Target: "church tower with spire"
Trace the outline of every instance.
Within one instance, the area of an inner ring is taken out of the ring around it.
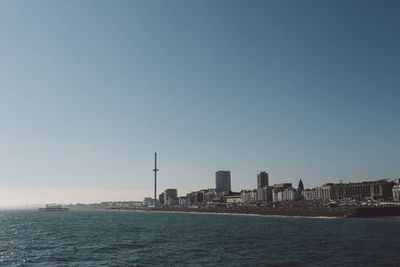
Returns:
[[[305,190],[304,189],[304,186],[302,180],[300,179],[298,186],[298,190],[301,191]]]
[[[303,199],[303,195],[302,193],[304,189],[304,186],[302,180],[300,179],[298,186],[298,196],[300,200]]]

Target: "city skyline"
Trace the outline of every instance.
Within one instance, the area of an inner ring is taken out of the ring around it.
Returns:
[[[262,171],[268,172],[270,184],[288,182],[295,184],[301,179],[308,188],[331,182],[369,181],[400,176],[400,142],[398,138],[400,106],[400,55],[399,16],[400,4],[396,1],[348,1],[344,2],[296,1],[257,1],[246,4],[242,1],[195,2],[179,1],[120,1],[118,5],[105,1],[44,1],[4,1],[0,2],[0,123],[0,206],[53,202],[71,203],[116,200],[140,200],[153,194],[154,184],[152,154],[157,150],[159,157],[158,194],[167,188],[175,188],[182,193],[210,187],[214,184],[215,172],[222,169],[231,171],[233,192],[243,188],[256,188],[256,174]]]

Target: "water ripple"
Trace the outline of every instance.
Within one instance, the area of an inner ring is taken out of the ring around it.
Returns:
[[[50,213],[34,211],[1,211],[0,216],[0,263],[4,265],[32,266],[113,266],[192,265],[196,266],[209,265],[239,266],[244,265],[355,265],[394,265],[400,261],[400,245],[392,239],[399,234],[400,218],[364,219],[333,219],[329,220],[304,218],[251,216],[238,216],[205,214],[125,212],[111,211],[73,211],[61,213]]]

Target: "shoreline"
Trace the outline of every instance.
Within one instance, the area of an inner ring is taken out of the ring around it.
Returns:
[[[173,212],[180,213],[213,214],[236,215],[268,216],[295,217],[303,217],[326,218],[344,218],[349,217],[353,213],[354,209],[332,208],[323,208],[318,210],[310,208],[288,208],[290,209],[274,208],[255,207],[247,208],[188,208],[183,208],[119,208],[105,209],[108,210],[122,210],[144,212]]]
[[[106,210],[120,210],[144,212],[166,212],[206,214],[244,215],[263,216],[299,217],[320,218],[364,218],[400,216],[400,207],[345,207],[347,208],[339,207],[278,207],[274,208],[268,207],[233,207],[228,208],[224,207],[214,208],[209,207],[205,208],[171,207],[166,207],[162,208],[119,208],[103,209]]]
[[[326,219],[336,219],[345,218],[347,217],[326,216],[314,216],[292,215],[280,215],[262,214],[244,213],[222,212],[217,212],[195,211],[169,210],[150,210],[124,209],[120,209],[123,210],[127,211],[144,212],[148,212],[169,213],[179,213],[198,214],[219,215],[226,215],[243,216],[247,216],[268,217],[284,217],[305,218]]]

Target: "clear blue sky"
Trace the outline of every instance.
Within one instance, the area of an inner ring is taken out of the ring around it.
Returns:
[[[166,188],[177,188],[180,195],[192,190],[215,187],[214,172],[221,169],[231,170],[233,190],[255,188],[257,171],[270,172],[270,183],[289,182],[296,184],[302,179],[307,188],[329,182],[371,180],[400,176],[400,5],[398,1],[0,1],[0,190],[3,196],[15,195],[12,201],[2,197],[0,205],[50,201],[67,202],[110,200],[139,200],[153,189],[153,152],[159,152],[159,192]],[[62,195],[46,197],[45,190]]]

